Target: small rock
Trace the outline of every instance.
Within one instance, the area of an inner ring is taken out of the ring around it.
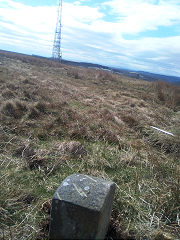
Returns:
[[[85,148],[80,142],[76,141],[72,141],[68,142],[62,142],[59,146],[59,151],[65,154],[69,154],[75,156],[80,156],[85,155],[87,154],[87,150]]]

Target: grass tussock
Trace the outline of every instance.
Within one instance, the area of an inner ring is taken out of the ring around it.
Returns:
[[[174,86],[171,84],[164,82],[158,81],[153,84],[155,89],[155,91],[157,95],[158,100],[163,104],[168,107],[174,109],[172,110],[179,111],[180,109],[180,91],[179,87]]]
[[[133,116],[129,115],[124,115],[123,114],[122,119],[128,126],[133,128],[134,127],[138,126],[138,122]]]
[[[80,79],[81,78],[80,71],[79,72],[77,68],[70,68],[72,69],[68,69],[67,74],[67,75],[76,79]]]
[[[23,115],[27,112],[27,108],[26,104],[17,100],[15,101],[8,101],[4,102],[4,104],[5,105],[1,106],[1,111],[4,115],[15,118],[15,119],[19,119],[23,117]]]
[[[48,239],[48,233],[50,218],[50,207],[53,194],[64,178],[73,173],[87,174],[114,181],[116,185],[116,192],[110,224],[106,239],[135,239],[139,240],[170,239],[179,239],[179,229],[180,225],[179,216],[179,183],[179,139],[180,135],[179,122],[179,88],[165,83],[151,83],[116,75],[109,72],[65,66],[59,63],[23,55],[0,52],[0,58],[2,71],[0,77],[1,86],[0,125],[0,223],[0,238],[5,240],[32,239]],[[171,132],[176,136],[168,136],[154,130],[149,126],[155,126]]]

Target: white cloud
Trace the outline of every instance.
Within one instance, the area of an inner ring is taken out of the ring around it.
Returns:
[[[112,0],[99,5],[99,7],[93,7],[85,6],[85,0],[81,6],[82,0],[71,3],[63,2],[63,38],[62,42],[63,52],[63,57],[75,60],[92,62],[129,68],[137,68],[137,69],[170,74],[180,75],[178,70],[180,62],[180,36],[159,38],[150,37],[148,38],[141,38],[137,40],[127,40],[123,38],[123,34],[127,33],[132,34],[136,34],[143,31],[156,29],[160,26],[168,26],[178,22],[180,23],[180,9],[179,0],[161,1],[156,5],[154,0]],[[0,0],[0,46],[8,42],[8,46],[12,46],[25,49],[29,49],[28,53],[50,56],[53,42],[57,11],[56,7],[43,6],[35,7],[29,6],[9,0]],[[106,20],[103,10],[105,6],[110,7],[111,12],[116,18],[115,22]]]
[[[10,0],[5,0],[1,2],[6,2],[7,4],[5,7],[1,9],[0,14],[1,19],[11,22],[14,25],[22,29],[24,29],[36,32],[47,32],[47,31],[53,24],[55,20],[56,12],[55,7],[34,7],[23,5],[24,4],[14,2]],[[50,18],[49,16],[48,18],[49,14],[50,12]]]
[[[108,1],[102,4],[109,7],[112,13],[117,15],[118,21],[116,25],[118,30],[122,33],[136,34],[137,33],[149,30],[154,30],[161,26],[169,26],[175,23],[180,23],[180,5],[175,2],[177,1],[159,1],[159,4],[156,4],[157,0],[111,0],[113,1]]]

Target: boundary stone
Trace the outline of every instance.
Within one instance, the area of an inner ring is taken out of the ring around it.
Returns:
[[[115,189],[115,183],[101,179],[96,177],[88,176],[80,174],[73,174],[65,179],[55,193],[52,200],[51,213],[50,233],[49,235],[51,240],[64,239],[104,239],[108,228],[112,207],[113,200]]]

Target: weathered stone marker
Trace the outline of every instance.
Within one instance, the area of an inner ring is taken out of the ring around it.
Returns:
[[[65,179],[55,193],[52,200],[51,212],[50,235],[50,240],[71,239],[104,239],[106,234],[110,218],[112,207],[113,200],[115,189],[115,183],[94,177],[78,174],[73,174]]]

